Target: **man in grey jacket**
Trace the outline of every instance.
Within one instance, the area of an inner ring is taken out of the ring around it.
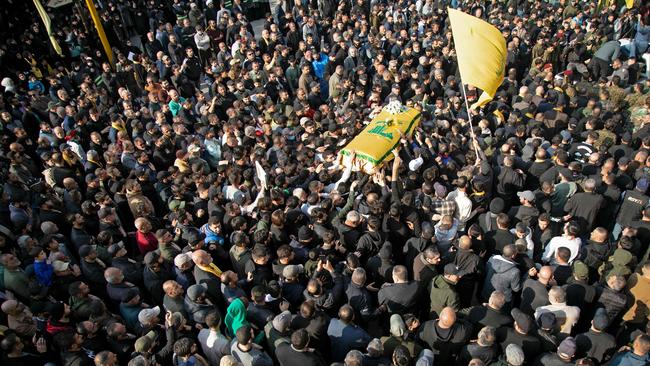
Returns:
[[[484,299],[488,299],[490,295],[493,291],[499,291],[504,293],[506,304],[511,306],[512,298],[514,292],[519,292],[522,286],[521,281],[521,275],[514,258],[517,252],[514,245],[510,244],[504,247],[502,255],[495,255],[490,258],[487,264],[487,272],[482,294]]]
[[[605,43],[595,52],[589,64],[593,79],[606,78],[610,74],[612,69],[611,66],[612,62],[618,58],[620,51],[620,42],[616,40],[612,40]]]

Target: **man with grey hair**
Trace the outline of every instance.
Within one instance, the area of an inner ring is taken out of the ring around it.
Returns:
[[[108,267],[104,272],[104,278],[107,283],[106,287],[108,296],[115,304],[119,304],[123,299],[126,294],[132,289],[139,291],[138,287],[130,283],[125,281],[123,273],[119,268],[113,267]]]
[[[477,358],[484,362],[487,366],[497,359],[498,351],[495,341],[496,339],[496,331],[494,327],[486,326],[479,331],[477,340],[464,346],[459,355],[461,363],[466,364],[472,359]]]
[[[350,282],[346,289],[346,295],[348,299],[348,304],[354,308],[356,317],[363,326],[373,317],[379,313],[377,308],[371,295],[366,287],[366,281],[367,277],[365,269],[358,267],[353,271]]]
[[[590,178],[584,181],[582,185],[584,192],[574,194],[566,203],[563,210],[568,213],[564,217],[564,221],[575,220],[579,224],[581,235],[585,235],[593,230],[595,221],[601,208],[604,207],[605,203],[603,196],[595,192],[596,186],[596,182],[594,179]]]
[[[535,320],[539,319],[542,314],[549,312],[553,313],[556,318],[556,325],[560,328],[560,332],[567,335],[571,334],[572,327],[577,323],[580,315],[580,307],[566,305],[566,293],[564,288],[558,286],[554,286],[549,291],[548,297],[549,299],[550,305],[542,306],[537,308],[534,314]]]
[[[362,366],[363,364],[363,355],[360,351],[356,350],[352,350],[347,353],[343,362],[343,366]]]
[[[505,299],[505,295],[499,291],[493,291],[490,296],[488,302],[484,304],[461,310],[461,314],[465,315],[465,319],[470,323],[474,325],[474,329],[473,334],[476,334],[480,326],[486,327],[487,326],[497,329],[501,327],[511,325],[513,321],[511,317],[504,312],[502,310],[506,302]]]

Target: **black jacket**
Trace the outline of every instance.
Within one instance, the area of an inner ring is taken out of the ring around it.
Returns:
[[[387,307],[389,312],[400,314],[415,313],[419,292],[419,284],[414,281],[406,283],[386,283],[378,293],[378,299],[379,305],[385,304]]]
[[[519,309],[532,316],[538,307],[550,304],[548,297],[548,290],[546,286],[534,279],[527,279],[523,285]]]
[[[423,341],[428,344],[431,349],[434,350],[436,364],[445,365],[451,365],[463,346],[468,342],[471,336],[471,326],[459,320],[449,329],[443,329],[438,326],[438,320],[429,320],[422,325],[420,329],[419,338]]]
[[[276,356],[279,362],[280,366],[292,366],[296,365],[305,366],[324,366],[325,364],[324,359],[313,352],[309,350],[301,351],[297,351],[288,343],[281,343],[276,349]]]

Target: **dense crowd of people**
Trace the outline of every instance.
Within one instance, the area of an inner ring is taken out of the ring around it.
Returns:
[[[250,23],[265,3],[209,0],[95,0],[114,58],[108,59],[82,1],[50,9],[51,38],[30,1],[7,1],[0,11],[0,169],[2,195],[0,201],[0,349],[3,365],[119,366],[287,366],[582,365],[640,366],[650,364],[650,74],[650,8],[640,0],[630,10],[615,1],[365,1],[270,1],[259,32]],[[507,43],[506,76],[493,101],[478,109],[466,110],[482,92],[461,82],[446,8],[452,5],[499,28]],[[337,153],[388,103],[397,101],[422,113],[414,133],[402,137],[382,168],[368,175],[341,163]],[[58,41],[62,52],[58,55],[50,40]]]

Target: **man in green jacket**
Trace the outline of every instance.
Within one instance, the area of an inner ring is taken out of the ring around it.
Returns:
[[[459,271],[457,267],[453,263],[449,263],[444,268],[444,274],[435,276],[431,284],[429,292],[430,294],[430,299],[431,319],[435,319],[445,307],[449,307],[456,311],[458,311],[460,307],[459,297],[455,289],[455,285],[460,278]]]

